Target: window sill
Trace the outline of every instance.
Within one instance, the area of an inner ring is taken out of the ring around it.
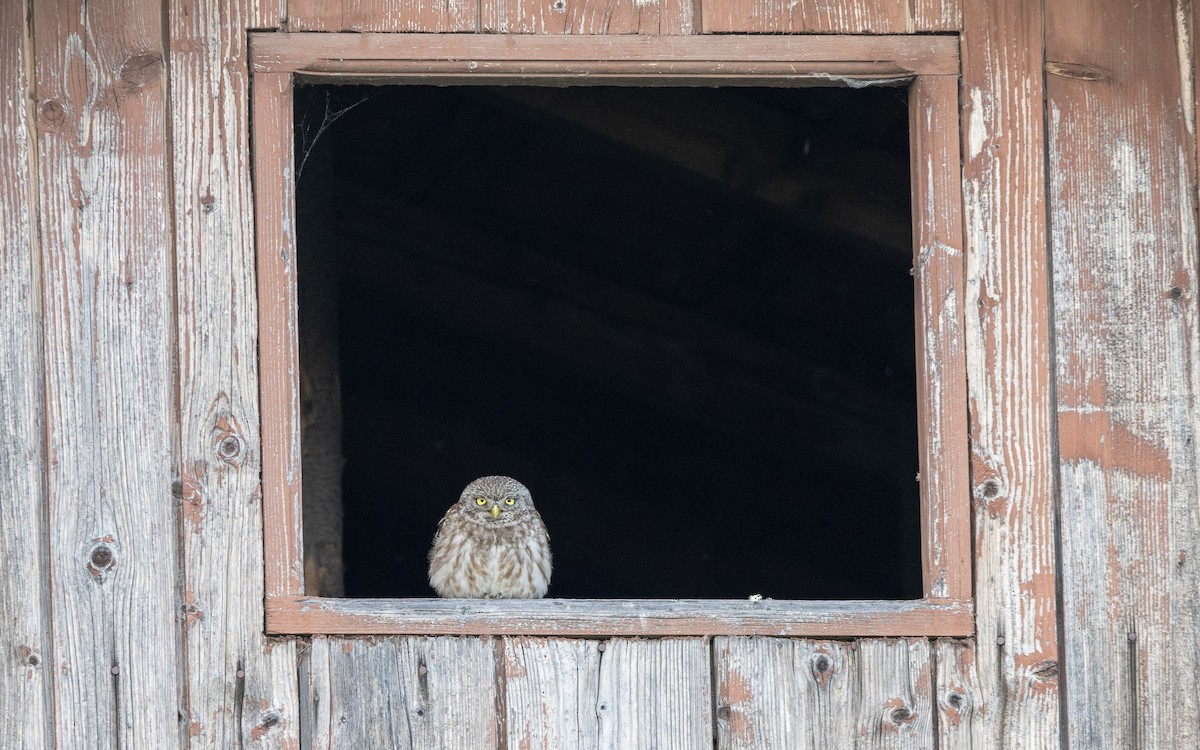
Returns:
[[[632,599],[453,600],[426,598],[400,599],[352,599],[309,597],[271,597],[267,603],[267,632],[273,634],[398,634],[592,636],[667,636],[742,635],[823,637],[934,636],[968,637],[974,634],[972,601],[946,599],[843,601]]]

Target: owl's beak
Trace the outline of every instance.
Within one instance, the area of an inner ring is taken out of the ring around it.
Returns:
[[[499,518],[498,517],[501,512],[501,509],[497,505],[493,505],[490,510],[491,515],[495,518]]]

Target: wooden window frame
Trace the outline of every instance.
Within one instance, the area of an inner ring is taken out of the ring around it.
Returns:
[[[908,636],[971,636],[973,632],[964,302],[965,266],[963,239],[957,36],[838,36],[834,35],[665,37],[279,33],[251,33],[253,170],[256,213],[265,562],[266,632],[276,634],[514,634],[571,636],[758,635],[825,637]],[[486,600],[321,598],[304,596],[301,520],[300,439],[292,84],[299,78],[313,82],[594,85],[908,85],[912,168],[923,598],[914,600],[785,601],[781,600]]]

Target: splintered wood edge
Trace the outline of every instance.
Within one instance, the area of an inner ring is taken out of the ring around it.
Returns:
[[[827,78],[833,83],[858,79],[886,79],[924,75],[957,75],[959,71],[959,40],[953,35],[795,35],[783,36],[737,35],[669,37],[621,35],[560,36],[555,37],[463,34],[327,33],[318,34],[259,32],[250,34],[251,70],[256,73],[296,72],[368,77],[450,75],[471,78],[489,74],[572,78],[624,74],[632,76],[693,75],[703,77]]]
[[[267,633],[294,634],[366,635],[383,634],[601,636],[655,636],[746,635],[824,637],[934,636],[967,637],[974,634],[973,606],[969,600],[850,601],[648,600],[543,599],[537,600],[350,599],[310,597],[269,597],[267,601]]]

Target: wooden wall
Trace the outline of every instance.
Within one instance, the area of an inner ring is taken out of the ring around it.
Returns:
[[[591,0],[419,3],[355,0],[181,0],[177,2],[16,0],[0,4],[0,512],[0,736],[17,747],[250,747],[451,745],[557,747],[1050,747],[1195,747],[1200,741],[1200,619],[1197,266],[1197,109],[1193,6],[1182,0],[909,0],[905,3],[720,0],[596,3]],[[484,31],[518,33],[961,32],[969,383],[973,455],[976,639],[820,641],[764,638],[575,640],[524,638],[269,639],[263,636],[256,315],[244,29]]]

